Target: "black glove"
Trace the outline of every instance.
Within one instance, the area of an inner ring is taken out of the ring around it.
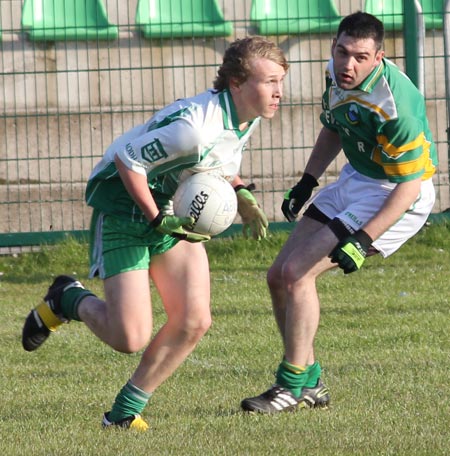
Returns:
[[[285,193],[281,209],[284,215],[289,222],[294,222],[305,202],[311,197],[313,188],[319,185],[316,179],[312,175],[305,173],[297,184]]]
[[[150,225],[161,233],[170,235],[176,238],[193,243],[200,242],[205,242],[210,240],[210,236],[188,231],[184,227],[184,225],[191,225],[195,220],[191,217],[178,217],[171,215],[163,215],[160,211]]]
[[[368,251],[373,241],[371,237],[363,230],[357,230],[354,234],[347,237],[340,242],[338,244],[332,251],[329,256],[331,259],[332,263],[337,263],[340,268],[343,269],[345,274],[347,274],[359,270],[362,266],[365,260]]]

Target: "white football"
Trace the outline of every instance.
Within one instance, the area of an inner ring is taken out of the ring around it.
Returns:
[[[237,199],[236,194],[231,184],[222,177],[216,174],[203,172],[192,175],[180,184],[175,193],[173,200],[173,206],[175,215],[179,217],[185,217],[189,216],[194,218],[194,223],[187,228],[198,233],[214,236],[226,230],[233,222],[237,213]]]

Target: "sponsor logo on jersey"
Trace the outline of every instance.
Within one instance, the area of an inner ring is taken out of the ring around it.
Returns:
[[[131,144],[129,143],[127,143],[126,148],[126,150],[131,158],[135,160],[137,160],[137,157],[135,152]]]
[[[353,103],[350,106],[347,113],[345,115],[346,120],[352,125],[356,125],[360,122],[360,118],[358,109],[357,105]]]
[[[142,158],[146,161],[152,163],[164,158],[168,156],[161,143],[159,139],[155,139],[155,140],[148,144],[142,147],[141,150]]]

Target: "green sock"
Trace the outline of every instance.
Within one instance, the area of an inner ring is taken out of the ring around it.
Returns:
[[[78,306],[81,301],[87,296],[95,296],[92,292],[86,289],[78,287],[71,287],[65,291],[62,295],[61,300],[61,307],[63,315],[67,319],[71,320],[82,321],[81,320],[78,314]]]
[[[147,393],[134,385],[129,380],[117,395],[111,411],[108,416],[108,421],[119,421],[133,415],[140,414],[145,407],[151,397],[151,393]]]
[[[304,386],[304,387],[308,388],[312,388],[315,387],[321,375],[321,367],[318,361],[315,361],[315,362],[307,367],[306,371],[308,375],[308,378]]]
[[[281,386],[291,391],[297,398],[300,397],[302,388],[305,386],[305,383],[308,379],[307,369],[302,366],[294,365],[284,360],[280,363],[276,375],[276,383]]]

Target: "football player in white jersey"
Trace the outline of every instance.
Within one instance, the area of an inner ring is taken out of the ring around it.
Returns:
[[[179,183],[193,173],[212,170],[228,179],[237,191],[239,212],[246,232],[258,240],[266,235],[267,218],[238,175],[243,149],[260,118],[271,119],[278,110],[288,65],[282,50],[266,39],[255,36],[237,40],[227,48],[212,89],[188,99],[179,100],[158,112],[145,124],[134,128],[113,142],[92,173],[87,186],[86,201],[93,209],[90,237],[90,276],[100,276],[104,284],[104,301],[96,296],[75,279],[67,276],[57,276],[42,303],[30,312],[25,322],[22,340],[25,350],[32,351],[38,348],[55,328],[70,320],[83,321],[101,340],[120,352],[131,353],[144,350],[138,367],[118,394],[110,411],[103,415],[103,425],[146,430],[149,424],[140,416],[151,395],[181,365],[211,325],[209,264],[203,244],[210,237],[187,231],[184,227],[192,221],[188,218],[179,218],[167,209]],[[152,339],[152,310],[149,277],[160,294],[167,316],[167,321]]]

